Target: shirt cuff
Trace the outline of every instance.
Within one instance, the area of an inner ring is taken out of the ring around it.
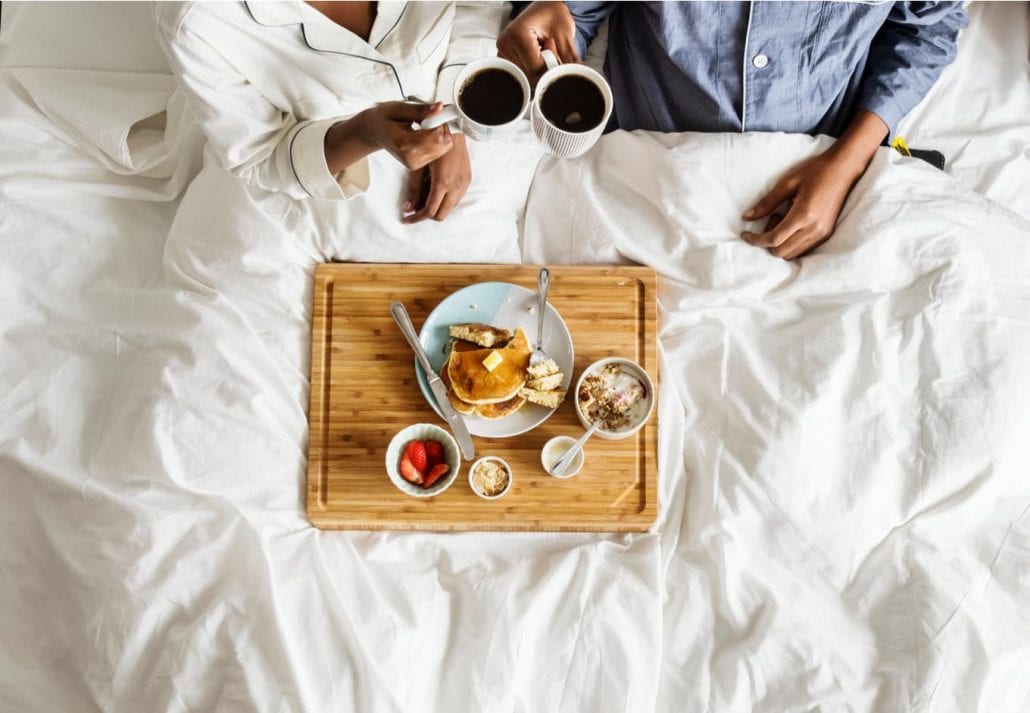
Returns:
[[[889,128],[888,144],[894,138],[899,124],[907,112],[903,110],[892,96],[866,91],[857,104],[857,110],[866,110],[876,114]]]
[[[289,151],[290,160],[296,179],[305,192],[313,198],[325,200],[346,200],[362,194],[367,190],[370,184],[369,159],[364,158],[337,174],[331,174],[326,161],[324,144],[326,133],[339,119],[326,120],[305,122],[297,131],[292,138]]]
[[[434,97],[434,101],[441,102],[446,105],[453,103],[454,91],[454,85],[458,75],[465,67],[465,63],[448,64],[442,68],[438,74],[437,89]]]

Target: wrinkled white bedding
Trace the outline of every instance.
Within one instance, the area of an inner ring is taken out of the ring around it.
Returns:
[[[613,134],[583,162],[544,161],[536,177],[527,210],[528,261],[609,262],[627,259],[652,265],[661,272],[663,523],[659,529],[664,587],[661,710],[1024,710],[1030,701],[1030,613],[1026,558],[1030,553],[1030,484],[1027,480],[1030,380],[1030,224],[968,191],[932,168],[883,150],[847,202],[834,238],[816,254],[791,265],[740,242],[740,212],[791,163],[826,146],[806,137]]]
[[[137,123],[147,111],[124,111],[122,125],[99,125],[59,100],[68,74],[0,71],[0,574],[0,708],[5,710],[664,711],[1021,711],[1030,706],[1030,334],[1030,224],[931,168],[883,152],[848,202],[835,238],[816,255],[788,265],[738,241],[739,213],[789,164],[819,149],[822,142],[802,137],[613,134],[584,160],[535,164],[539,153],[527,135],[475,155],[477,182],[469,202],[444,224],[408,229],[394,222],[401,175],[387,161],[377,165],[381,189],[367,201],[328,212],[271,201],[260,211],[229,177],[209,164],[178,198],[201,164],[200,138],[171,104],[167,134]],[[303,514],[309,291],[312,265],[330,259],[582,262],[641,261],[661,273],[661,519],[654,532],[636,536],[321,533],[308,526]],[[80,87],[103,78],[75,73]]]

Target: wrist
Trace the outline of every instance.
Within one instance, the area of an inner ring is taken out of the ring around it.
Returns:
[[[837,141],[831,149],[836,161],[856,176],[860,176],[864,171],[889,132],[887,124],[875,114],[868,111],[860,111],[844,133]]]
[[[332,174],[339,172],[381,148],[376,141],[374,135],[370,130],[366,117],[362,112],[348,119],[338,122],[330,127],[325,136],[324,145],[324,152],[327,166]]]
[[[346,134],[352,140],[370,153],[383,148],[382,143],[374,129],[371,114],[371,109],[367,109],[360,112],[347,121],[341,123],[346,126]]]
[[[876,146],[870,147],[866,145],[856,145],[852,143],[844,143],[843,137],[830,149],[835,164],[839,166],[842,171],[852,178],[858,178],[863,174],[875,154]]]

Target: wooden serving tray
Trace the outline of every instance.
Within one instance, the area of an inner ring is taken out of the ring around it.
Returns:
[[[586,463],[578,475],[565,481],[550,477],[542,468],[539,453],[547,440],[556,435],[580,436],[584,431],[575,414],[573,392],[546,422],[529,433],[506,439],[473,438],[477,456],[502,456],[513,468],[512,490],[498,501],[485,501],[470,491],[467,461],[452,486],[435,498],[418,499],[405,495],[390,482],[384,468],[385,451],[395,432],[417,421],[445,425],[425,401],[418,387],[411,350],[390,316],[389,306],[395,299],[405,302],[417,330],[435,305],[455,290],[480,281],[505,281],[536,290],[537,266],[322,264],[316,267],[314,282],[307,511],[310,522],[318,528],[369,530],[646,531],[657,518],[657,408],[646,426],[634,436],[613,442],[594,437],[586,446]],[[551,267],[550,301],[566,321],[576,349],[572,388],[584,368],[594,361],[611,355],[629,358],[642,365],[658,384],[656,278],[653,269],[638,267]]]

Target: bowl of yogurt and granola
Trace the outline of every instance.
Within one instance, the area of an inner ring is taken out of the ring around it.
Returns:
[[[575,404],[577,416],[585,428],[589,428],[596,420],[602,422],[595,435],[607,439],[619,439],[627,437],[639,431],[649,419],[655,404],[655,392],[652,380],[644,369],[634,362],[623,358],[613,357],[596,361],[585,369],[578,381],[575,392]]]

